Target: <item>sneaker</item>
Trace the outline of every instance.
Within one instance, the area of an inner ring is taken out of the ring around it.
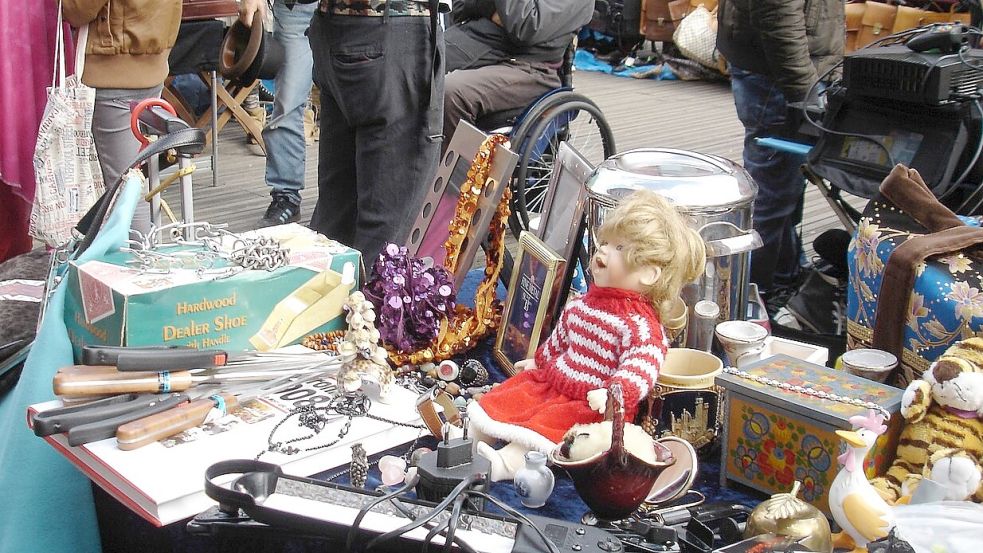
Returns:
[[[846,282],[817,270],[811,270],[796,294],[790,298],[785,308],[800,324],[801,328],[820,334],[834,335],[838,336],[845,334],[846,318]]]
[[[263,218],[263,223],[268,226],[280,225],[300,221],[300,203],[296,202],[286,195],[277,194],[272,196],[272,200]]]
[[[781,308],[785,306],[791,297],[795,295],[797,291],[797,287],[793,285],[774,285],[771,290],[762,293],[768,316],[773,319]]]

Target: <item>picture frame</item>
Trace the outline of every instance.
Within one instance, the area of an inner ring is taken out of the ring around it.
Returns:
[[[503,370],[510,375],[516,374],[515,365],[518,361],[532,357],[541,342],[551,329],[552,307],[551,299],[555,297],[563,283],[562,276],[565,272],[566,262],[560,255],[530,231],[522,231],[519,240],[519,249],[510,280],[501,323],[495,340],[494,355]]]
[[[587,192],[587,182],[595,168],[583,155],[567,142],[560,142],[554,164],[554,170],[548,184],[542,215],[537,233],[539,238],[561,256],[566,261],[566,271],[561,277],[563,284],[558,293],[550,299],[553,320],[558,317],[566,300],[579,260],[586,262],[586,256],[581,255],[584,247],[583,236],[586,230]],[[582,271],[586,272],[587,267],[583,266]]]
[[[570,144],[564,141],[560,143],[554,163],[554,170],[548,184],[542,216],[537,233],[538,237],[570,264],[580,245],[581,223],[586,210],[587,194],[586,182],[594,170],[594,166]]]

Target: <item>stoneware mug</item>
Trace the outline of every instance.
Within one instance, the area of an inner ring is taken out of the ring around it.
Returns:
[[[876,349],[863,348],[845,352],[841,358],[843,369],[852,374],[878,382],[884,382],[898,364],[898,358],[891,353]]]
[[[736,367],[741,367],[758,360],[765,346],[768,335],[768,331],[760,325],[747,321],[732,320],[718,323],[715,328],[715,335],[719,343],[725,352],[730,363]]]

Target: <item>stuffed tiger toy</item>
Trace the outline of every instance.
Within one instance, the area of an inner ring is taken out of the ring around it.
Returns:
[[[922,478],[929,478],[947,489],[946,499],[983,502],[983,338],[973,337],[954,344],[924,372],[921,379],[912,381],[902,396],[901,413],[906,422],[900,435],[895,459],[884,476],[870,481],[887,499],[893,501],[910,494]]]

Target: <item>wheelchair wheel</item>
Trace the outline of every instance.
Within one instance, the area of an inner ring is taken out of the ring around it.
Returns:
[[[510,229],[517,238],[522,230],[534,229],[542,212],[554,166],[555,156],[561,142],[566,141],[594,165],[599,163],[616,152],[613,133],[596,104],[585,96],[571,92],[564,92],[549,97],[540,105],[534,106],[523,119],[513,133],[512,144],[518,146],[519,160],[512,184],[512,212],[509,219]]]

